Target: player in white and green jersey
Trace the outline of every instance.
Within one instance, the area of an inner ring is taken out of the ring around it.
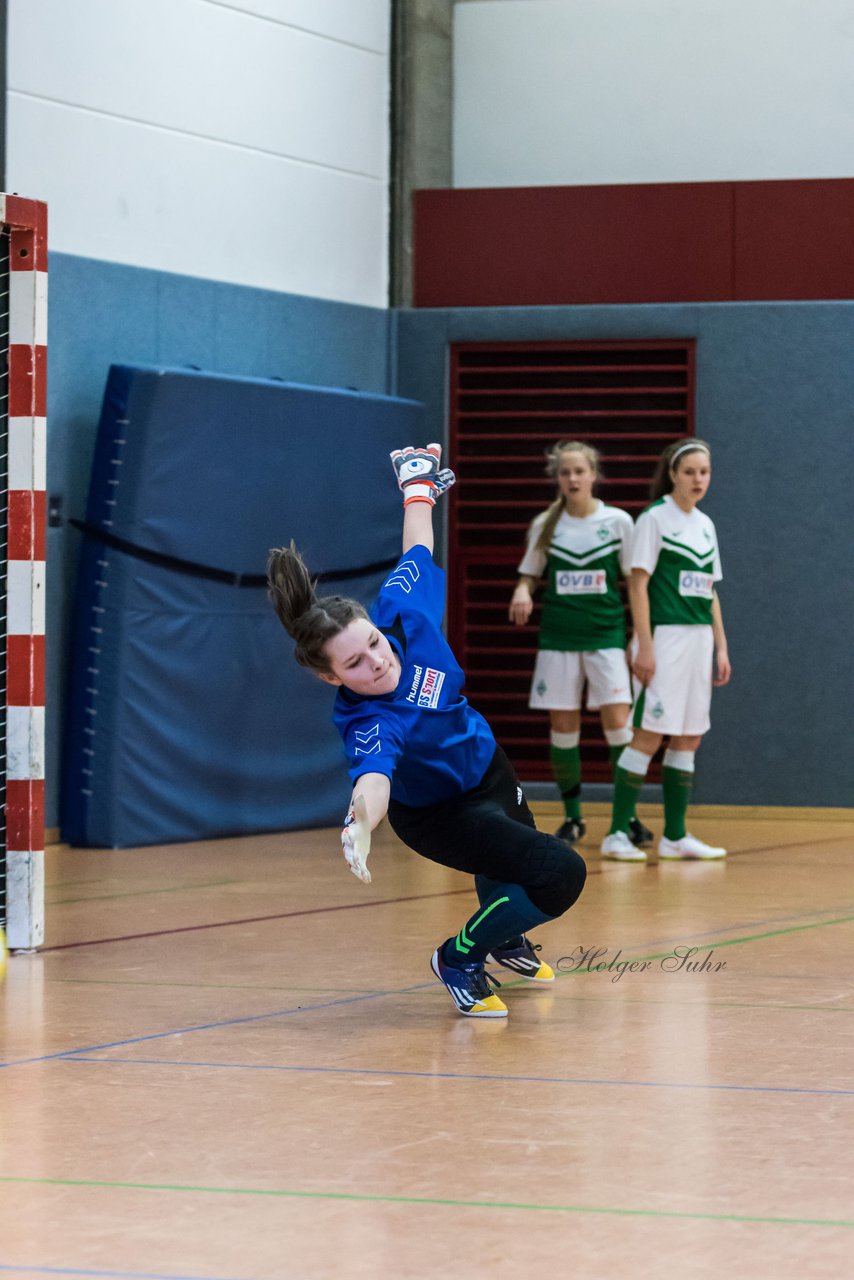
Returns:
[[[561,442],[549,453],[549,472],[558,480],[559,494],[555,502],[532,522],[525,554],[519,566],[520,579],[510,603],[510,618],[520,626],[528,622],[533,605],[532,593],[545,577],[545,588],[536,662],[528,705],[550,713],[550,753],[553,772],[562,796],[566,819],[557,834],[571,843],[586,832],[581,813],[581,764],[579,746],[582,694],[586,682],[588,709],[598,709],[613,763],[632,736],[628,721],[631,699],[631,684],[626,656],[625,614],[619,588],[620,578],[629,573],[633,525],[628,513],[603,503],[592,493],[599,476],[598,451],[580,442]],[[644,843],[653,838],[631,812],[631,832],[636,843]]]
[[[624,861],[643,861],[647,855],[631,840],[630,821],[635,797],[664,735],[669,738],[662,769],[665,827],[659,846],[660,859],[709,859],[725,857],[725,849],[705,844],[686,831],[686,812],[693,782],[695,753],[708,727],[712,685],[727,684],[731,672],[720,605],[715,588],[722,575],[714,523],[696,507],[708,490],[711,474],[710,448],[700,440],[677,441],[664,451],[653,486],[654,503],[638,517],[632,553],[630,595],[635,632],[632,654],[632,671],[637,680],[632,743],[622,753],[617,764],[612,825],[601,847],[604,856]]]

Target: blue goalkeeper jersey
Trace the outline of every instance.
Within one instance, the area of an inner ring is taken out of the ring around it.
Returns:
[[[465,678],[441,630],[445,598],[445,573],[435,565],[427,547],[417,545],[404,554],[381,589],[369,616],[387,638],[401,661],[401,676],[395,692],[375,698],[339,688],[332,718],[342,737],[352,781],[371,771],[390,777],[392,798],[406,805],[422,807],[447,801],[476,786],[484,776],[497,746],[486,720],[471,707],[461,691]]]

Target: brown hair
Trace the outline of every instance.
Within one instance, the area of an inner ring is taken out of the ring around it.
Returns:
[[[697,451],[704,452],[710,457],[710,446],[701,439],[691,437],[675,440],[666,446],[659,458],[650,488],[650,495],[654,501],[673,491],[673,482],[671,474],[673,456],[681,450],[676,469],[678,470],[682,459]]]
[[[318,597],[310,574],[292,540],[288,548],[277,548],[270,551],[267,565],[268,595],[284,628],[295,641],[295,658],[299,664],[317,673],[330,674],[331,670],[325,651],[326,644],[356,619],[369,617],[366,611],[356,600],[338,596]]]
[[[588,462],[595,474],[597,482],[601,477],[600,458],[599,452],[587,443],[576,441],[560,441],[546,451],[546,474],[554,479],[557,475],[563,454],[573,452],[580,453]],[[546,510],[545,519],[535,549],[547,553],[558,522],[565,509],[565,500],[560,493],[557,498]]]

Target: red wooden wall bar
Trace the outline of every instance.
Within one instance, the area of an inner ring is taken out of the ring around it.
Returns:
[[[449,493],[450,588],[447,619],[451,643],[465,671],[468,697],[486,716],[524,781],[549,781],[548,716],[528,709],[527,700],[537,643],[539,603],[528,627],[512,626],[507,611],[530,521],[553,500],[557,486],[545,476],[544,451],[560,439],[583,439],[601,452],[605,477],[600,496],[636,516],[648,503],[648,487],[657,456],[667,442],[694,431],[694,343],[678,339],[653,341],[517,343],[460,343],[451,346],[449,462],[461,482]],[[596,715],[584,714],[581,730],[586,781],[610,781],[607,749]]]
[[[772,182],[666,184],[490,189],[423,190],[414,195],[414,303],[420,307],[453,307],[659,303],[703,301],[854,298],[854,178]]]
[[[835,180],[794,182],[772,181],[734,184],[734,253],[735,300],[825,300],[854,298],[854,180]]]

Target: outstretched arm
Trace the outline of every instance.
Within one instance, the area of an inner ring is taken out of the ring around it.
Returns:
[[[404,515],[402,549],[404,553],[416,545],[423,545],[432,553],[434,546],[432,511],[436,498],[455,483],[454,473],[448,469],[440,470],[441,445],[434,443],[418,449],[408,446],[390,454],[399,485],[404,495]]]
[[[423,545],[432,553],[434,548],[433,517],[433,505],[425,501],[415,501],[405,506],[404,512],[402,542],[402,550],[404,554],[416,545]]]
[[[387,813],[390,793],[390,780],[385,774],[368,773],[360,776],[354,787],[349,809],[341,835],[342,852],[351,871],[364,883],[371,883],[371,874],[367,867],[367,860],[370,850],[372,832]]]
[[[411,446],[392,452],[391,458],[404,499],[404,515],[402,548],[404,553],[417,545],[424,545],[432,555],[434,545],[432,511],[436,497],[451,487],[455,480],[453,471],[440,469],[441,449],[440,444],[431,444],[422,449],[416,449]],[[371,883],[371,874],[367,867],[372,832],[387,812],[390,794],[390,780],[385,774],[365,773],[358,778],[352,794],[350,806],[341,835],[342,852],[352,872],[365,883]]]

